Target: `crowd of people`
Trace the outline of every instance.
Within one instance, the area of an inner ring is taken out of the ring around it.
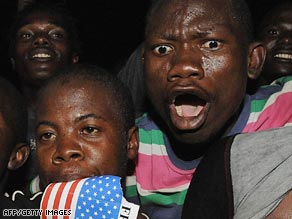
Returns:
[[[83,46],[74,16],[62,5],[47,1],[35,1],[19,11],[10,29],[9,53],[12,69],[17,77],[12,81],[2,77],[0,81],[0,140],[3,153],[1,157],[1,188],[0,217],[29,218],[10,209],[41,209],[45,211],[30,216],[30,218],[50,218],[66,212],[69,218],[193,219],[215,219],[262,219],[283,219],[292,217],[291,149],[292,126],[292,1],[282,0],[256,20],[246,0],[152,0],[145,19],[144,38],[116,73],[83,59]]]

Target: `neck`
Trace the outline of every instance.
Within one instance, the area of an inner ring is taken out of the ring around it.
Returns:
[[[186,161],[191,161],[199,158],[203,156],[208,149],[212,143],[210,142],[199,143],[195,144],[191,144],[178,141],[174,138],[172,136],[169,140],[171,146],[172,144],[172,149],[176,156],[180,159]],[[172,135],[167,135],[170,136]]]

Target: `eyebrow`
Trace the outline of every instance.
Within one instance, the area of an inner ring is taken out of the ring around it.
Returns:
[[[37,123],[36,128],[40,127],[41,125],[45,125],[50,126],[54,128],[58,127],[57,126],[55,123],[48,121],[44,120],[46,121],[41,121]]]
[[[191,34],[193,39],[204,37],[210,34],[213,30],[212,31],[209,27],[209,29],[203,30],[196,30],[196,32],[192,34]],[[163,33],[161,36],[162,39],[165,39],[171,41],[175,41],[179,38],[178,37],[176,34],[170,33]]]
[[[80,121],[84,120],[88,118],[92,118],[104,120],[105,122],[105,119],[103,117],[99,116],[96,115],[92,113],[93,114],[88,114],[82,115],[75,119],[74,122],[76,123]],[[45,121],[41,121],[37,124],[36,128],[37,128],[42,125],[45,125],[50,126],[54,128],[57,128],[57,125],[54,123],[50,121],[44,120]]]
[[[105,120],[103,117],[99,116],[96,115],[96,114],[90,113],[92,114],[88,114],[82,115],[80,116],[75,119],[75,122],[78,122],[84,120],[88,118],[93,118],[98,119]]]
[[[162,38],[163,38],[170,41],[176,41],[177,40],[177,36],[175,34],[165,33],[163,35],[162,33]]]

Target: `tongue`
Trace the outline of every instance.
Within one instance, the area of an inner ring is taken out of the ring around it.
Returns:
[[[191,117],[198,116],[201,111],[202,111],[203,107],[204,106],[197,105],[199,106],[187,105],[183,105],[179,106],[181,111],[180,116],[185,117]]]

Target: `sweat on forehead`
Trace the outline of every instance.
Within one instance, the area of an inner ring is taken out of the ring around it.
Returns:
[[[231,20],[236,26],[235,30],[240,31],[240,36],[244,36],[247,42],[251,42],[253,39],[253,25],[252,20],[251,13],[247,4],[245,0],[153,0],[150,8],[147,14],[146,21],[145,35],[147,36],[149,33],[153,31],[153,27],[157,22],[157,16],[170,13],[165,11],[167,6],[174,5],[173,10],[177,10],[174,13],[179,13],[178,10],[176,9],[189,7],[192,5],[197,5],[198,9],[195,13],[199,13],[199,8],[204,4],[208,5],[213,2],[217,4],[218,6],[222,6],[224,13],[222,13],[217,7],[217,9],[212,6],[208,6],[207,8],[216,12],[220,13],[220,16],[228,16]],[[173,13],[171,13],[171,16],[173,16]],[[169,10],[169,6],[167,9]]]

